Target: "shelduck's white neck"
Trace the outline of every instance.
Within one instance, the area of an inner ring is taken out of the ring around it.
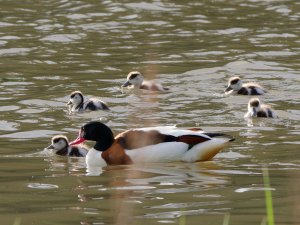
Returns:
[[[102,155],[102,152],[100,151],[98,151],[93,148],[89,150],[86,156],[86,163],[88,167],[103,167],[107,166],[107,164],[104,159],[103,159],[101,155]]]

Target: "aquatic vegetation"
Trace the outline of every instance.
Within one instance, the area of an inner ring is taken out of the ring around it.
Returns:
[[[272,195],[270,185],[271,187],[270,182],[269,173],[267,168],[263,168],[262,170],[263,174],[263,178],[265,190],[265,199],[266,203],[267,217],[267,224],[269,225],[273,225],[275,224],[274,219],[273,203],[272,199]]]
[[[228,213],[224,215],[223,221],[223,225],[229,225],[230,214]]]

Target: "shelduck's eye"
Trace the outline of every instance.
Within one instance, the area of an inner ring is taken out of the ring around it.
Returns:
[[[79,136],[81,137],[84,137],[85,135],[85,128],[83,127],[82,126],[79,132]]]

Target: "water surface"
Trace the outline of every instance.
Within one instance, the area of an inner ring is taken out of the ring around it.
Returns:
[[[268,167],[270,176],[276,224],[299,224],[299,160],[298,156],[300,127],[299,30],[300,4],[294,0],[282,1],[245,0],[191,1],[187,3],[167,1],[142,2],[126,1],[120,3],[112,1],[67,1],[63,0],[14,2],[2,0],[0,26],[0,127],[1,219],[3,224],[13,224],[18,221],[22,224],[216,224],[223,224],[223,220],[229,215],[229,224],[262,224],[266,217],[264,185],[261,168]],[[51,156],[43,152],[43,148],[49,145],[51,137],[56,134],[66,134],[70,139],[75,138],[79,127],[92,119],[98,119],[111,126],[115,133],[131,128],[159,125],[175,125],[179,127],[200,127],[204,130],[226,132],[236,137],[236,141],[210,162],[188,164],[184,163],[154,164],[139,166],[112,166],[104,169],[99,177],[86,176],[85,160]],[[274,120],[264,119],[254,119],[251,124],[243,118],[249,98],[245,96],[223,96],[228,77],[239,75],[246,81],[257,81],[269,91],[261,99],[274,107],[279,118]],[[73,90],[80,90],[89,97],[100,96],[111,108],[111,112],[100,112],[81,115],[68,115],[65,104]],[[164,93],[121,92],[120,87],[130,70],[139,70],[149,79],[157,79],[172,91]]]

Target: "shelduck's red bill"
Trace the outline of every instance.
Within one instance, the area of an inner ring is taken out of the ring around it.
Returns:
[[[70,146],[75,145],[77,145],[82,143],[87,140],[82,137],[79,137],[77,138],[73,141],[69,143]]]
[[[73,141],[69,143],[70,146],[75,145],[77,145],[82,143],[87,140],[83,137],[84,135],[84,133],[82,129],[79,131],[79,134],[77,138]]]

